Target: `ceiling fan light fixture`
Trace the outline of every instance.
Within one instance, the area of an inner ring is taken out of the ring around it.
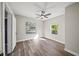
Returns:
[[[44,8],[40,7],[40,14],[35,14],[40,17],[39,18],[44,19],[44,18],[48,18],[48,16],[50,16],[51,15],[51,13],[47,13],[47,10],[49,10],[47,9],[47,3],[45,3]],[[38,5],[39,6],[39,5]],[[37,6],[36,7],[37,7]],[[39,8],[39,7],[38,8]]]
[[[41,19],[44,19],[43,15],[42,17],[41,15]]]

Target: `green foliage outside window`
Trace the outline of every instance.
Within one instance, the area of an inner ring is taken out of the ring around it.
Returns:
[[[51,30],[52,34],[58,34],[58,25],[54,24],[51,25]]]

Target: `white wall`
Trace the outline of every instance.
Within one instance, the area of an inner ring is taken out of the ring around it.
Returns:
[[[1,34],[1,1],[0,3],[0,55],[2,52],[2,45]]]
[[[37,32],[40,38],[41,36],[42,38],[42,23],[44,22],[40,21],[27,17],[21,16],[17,15],[19,16],[16,16],[16,27],[17,37],[17,41],[20,41],[32,39],[36,36],[36,34],[32,35],[34,34],[26,34],[26,26],[25,28],[26,21],[30,21],[31,22],[36,23],[37,31]]]
[[[50,19],[48,19],[48,20],[44,22],[44,24],[45,30],[44,28],[45,32],[44,30],[45,35],[44,33],[45,37],[46,37],[50,39],[55,40],[61,43],[65,43],[65,16],[63,15],[61,15],[54,18]],[[56,36],[55,34],[51,34],[51,32],[50,28],[51,24],[53,24],[54,23],[58,24],[58,34]]]
[[[65,43],[66,47],[65,45],[65,50],[73,54],[78,55],[79,55],[79,3],[74,3],[76,4],[71,5],[66,8],[66,32],[65,30],[66,34],[66,45]]]

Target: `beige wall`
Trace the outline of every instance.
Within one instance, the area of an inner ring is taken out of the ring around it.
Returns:
[[[79,55],[79,3],[74,3],[76,4],[71,5],[66,8],[66,32],[65,30],[66,35],[66,39],[65,50],[73,54],[78,55]]]
[[[64,44],[65,42],[65,16],[64,15],[60,15],[60,16],[55,17],[51,19],[48,19],[48,20],[44,22],[44,33],[45,37],[46,37],[53,40],[57,41]],[[51,33],[50,26],[54,23],[58,24],[58,34],[56,35]]]

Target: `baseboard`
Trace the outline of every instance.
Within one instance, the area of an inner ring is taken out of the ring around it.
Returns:
[[[59,40],[53,40],[63,44],[65,44],[65,42],[57,41]]]
[[[65,44],[65,42],[57,41],[59,40],[54,40],[54,41],[58,42],[62,44]],[[52,39],[46,37],[42,37],[45,38],[52,40],[54,39]]]
[[[27,40],[25,39],[21,40],[17,40],[16,42],[20,42],[25,41]],[[53,40],[60,43],[65,44],[65,43],[57,40]],[[41,38],[45,38],[50,39],[46,37],[41,37]],[[27,39],[30,40],[32,39]],[[52,39],[51,38],[51,40],[52,40]]]
[[[25,39],[21,40],[17,40],[16,42],[28,41]],[[29,39],[27,40],[32,40],[30,39]]]
[[[79,56],[79,53],[74,52],[66,48],[64,50],[76,56]]]

